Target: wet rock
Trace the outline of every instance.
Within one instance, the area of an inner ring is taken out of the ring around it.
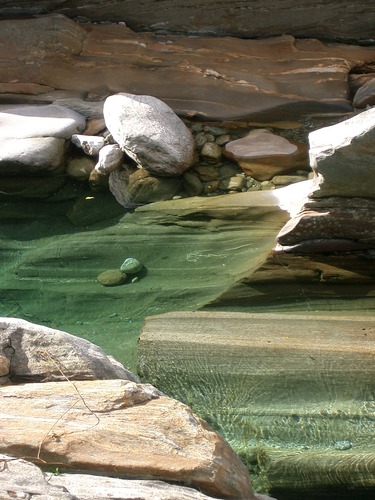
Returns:
[[[192,165],[194,158],[194,142],[190,131],[170,107],[155,97],[120,93],[106,99],[104,107],[104,116],[107,126],[113,137],[120,146],[136,163],[147,171],[156,175],[165,176],[173,176],[181,174]]]
[[[120,169],[111,173],[109,177],[109,186],[110,190],[118,202],[125,207],[131,208],[138,204],[152,203],[152,202],[172,199],[177,193],[182,183],[182,177],[161,177],[155,176],[143,169]]]
[[[282,137],[263,129],[259,129],[251,132],[245,137],[227,143],[224,149],[224,155],[237,162],[247,174],[260,181],[269,180],[276,175],[289,172],[306,166],[308,161],[307,150],[306,145],[294,143]]]
[[[127,278],[127,274],[121,270],[115,269],[111,269],[113,270],[108,270],[103,272],[98,275],[97,280],[98,282],[104,286],[116,286],[124,284]]]
[[[203,185],[198,174],[190,171],[186,172],[183,176],[183,186],[186,193],[190,196],[198,196],[202,193],[203,189]]]
[[[130,257],[126,258],[122,265],[121,264],[120,270],[129,274],[135,274],[142,270],[143,266],[136,258]]]

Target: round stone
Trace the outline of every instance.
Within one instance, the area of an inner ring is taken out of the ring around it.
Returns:
[[[104,286],[117,286],[122,284],[126,281],[127,275],[126,273],[118,269],[111,269],[113,270],[109,270],[105,271],[98,275],[97,280],[98,282]]]
[[[134,274],[138,272],[142,269],[142,264],[136,259],[131,257],[126,259],[125,260],[122,265],[121,264],[120,270],[125,272],[128,274]]]

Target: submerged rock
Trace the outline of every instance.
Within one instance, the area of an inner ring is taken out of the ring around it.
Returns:
[[[135,274],[141,270],[143,266],[136,258],[130,257],[124,261],[120,268],[120,270],[129,274]]]
[[[98,282],[104,286],[116,286],[121,285],[125,282],[127,278],[127,274],[121,270],[116,269],[113,269],[102,272],[97,278]]]

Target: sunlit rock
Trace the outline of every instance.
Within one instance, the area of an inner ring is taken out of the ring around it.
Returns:
[[[163,102],[151,96],[140,96],[122,93],[114,95],[106,99],[104,107],[104,116],[107,126],[113,137],[123,150],[141,167],[151,173],[162,176],[173,176],[181,174],[192,165],[194,158],[194,142],[190,131],[170,107]]]

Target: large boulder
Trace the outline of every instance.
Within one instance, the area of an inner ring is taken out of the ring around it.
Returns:
[[[151,385],[139,384],[125,380],[104,380],[100,381],[50,382],[39,384],[11,385],[2,387],[0,391],[1,410],[0,423],[2,430],[0,437],[0,451],[46,465],[64,467],[81,471],[114,474],[118,477],[157,479],[182,482],[196,487],[208,494],[222,498],[250,500],[254,498],[247,469],[224,440],[185,405],[165,396]]]
[[[173,176],[181,174],[191,166],[194,160],[195,144],[190,131],[169,106],[155,97],[149,96],[120,93],[107,98],[104,107],[104,116],[106,124],[113,137],[123,150],[141,167],[153,174],[164,176]]]
[[[49,328],[16,318],[0,318],[0,352],[3,352],[10,362],[9,376],[14,381],[68,380],[88,380],[118,378],[137,381],[140,380],[112,358],[106,355],[101,348],[85,340],[62,331]]]

